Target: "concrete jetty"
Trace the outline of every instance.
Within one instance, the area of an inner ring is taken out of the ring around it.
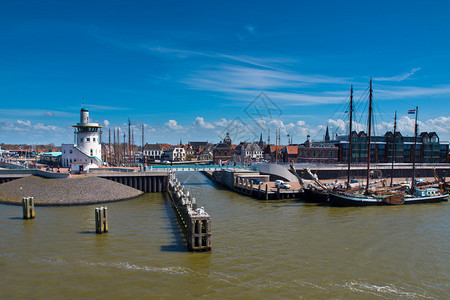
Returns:
[[[205,211],[203,207],[199,208],[197,206],[196,199],[190,195],[189,191],[185,191],[184,187],[180,183],[175,177],[174,173],[170,172],[169,177],[167,190],[172,202],[174,208],[180,221],[182,224],[186,234],[187,247],[191,251],[210,251],[212,247],[211,244],[211,223],[209,214]]]
[[[291,185],[291,189],[281,189],[275,186],[275,182],[270,180],[270,175],[262,174],[256,171],[249,171],[241,170],[237,171],[232,169],[225,169],[218,171],[210,172],[206,171],[202,173],[215,182],[216,182],[227,187],[231,190],[240,194],[252,197],[259,200],[274,200],[295,199],[302,198],[303,192],[298,182],[286,182]],[[255,184],[253,178],[262,182],[257,184]]]

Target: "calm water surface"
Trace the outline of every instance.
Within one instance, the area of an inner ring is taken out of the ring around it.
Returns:
[[[36,219],[27,221],[21,219],[21,207],[0,205],[0,299],[77,299],[82,298],[97,299],[202,298],[273,299],[286,298],[333,299],[446,299],[450,298],[450,205],[446,203],[390,207],[335,208],[297,201],[279,202],[262,202],[232,193],[213,184],[199,172],[176,174],[211,216],[213,233],[213,251],[206,253],[190,253],[185,250],[181,234],[168,200],[161,194],[147,194],[133,200],[108,204],[110,233],[99,235],[94,234],[94,206],[66,207],[36,207]]]

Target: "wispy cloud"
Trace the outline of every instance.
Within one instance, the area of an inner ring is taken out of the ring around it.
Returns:
[[[335,91],[331,93],[325,92],[307,92],[309,88],[319,85],[339,85],[343,84],[348,85],[348,78],[332,77],[321,75],[308,75],[300,74],[290,71],[272,70],[260,68],[231,65],[226,65],[219,68],[210,69],[198,71],[184,81],[188,85],[194,89],[222,92],[234,99],[247,101],[253,97],[262,90],[266,91],[269,95],[278,101],[286,101],[290,104],[305,105],[310,105],[324,103],[332,103],[341,102],[347,94],[347,92]]]
[[[101,105],[89,104],[85,104],[85,108],[94,110],[99,111],[115,111],[124,110],[128,110],[131,108],[127,107],[107,106]]]
[[[413,75],[418,71],[422,69],[420,68],[413,68],[411,71],[397,75],[390,77],[374,77],[373,79],[377,81],[391,81],[398,82],[403,81],[407,79]]]
[[[76,113],[71,112],[59,111],[53,111],[34,109],[0,109],[0,113],[3,117],[8,116],[16,118],[17,116],[26,117],[36,117],[40,118],[43,116],[55,116],[69,118],[76,116]]]
[[[254,33],[255,31],[255,27],[252,25],[249,24],[244,27],[246,31],[250,33]]]
[[[416,87],[412,86],[394,87],[386,87],[379,89],[374,90],[379,94],[381,98],[396,99],[411,97],[433,96],[442,95],[446,95],[450,96],[450,85],[440,85],[442,86],[430,87]]]

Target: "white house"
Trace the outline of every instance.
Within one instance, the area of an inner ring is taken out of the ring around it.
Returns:
[[[150,161],[159,160],[161,159],[163,152],[163,150],[161,146],[157,144],[146,144],[144,147],[143,155],[144,155],[146,159]]]
[[[241,149],[241,153],[240,154],[242,161],[248,160],[259,161],[263,158],[263,151],[258,144],[254,143],[250,143],[248,144],[244,144]]]
[[[174,147],[172,148],[168,148],[163,151],[162,159],[164,160],[171,161],[184,161],[186,158],[186,153],[184,148],[178,147]]]
[[[70,168],[73,171],[87,171],[91,168],[97,168],[102,166],[101,153],[100,134],[102,126],[99,126],[98,123],[91,123],[89,120],[89,111],[82,107],[80,114],[80,122],[73,126],[75,129],[74,135],[75,135],[75,144],[62,144],[62,166]]]

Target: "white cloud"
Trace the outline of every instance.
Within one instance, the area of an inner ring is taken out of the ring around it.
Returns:
[[[52,125],[45,125],[41,123],[34,124],[32,128],[39,131],[56,131],[59,129],[56,126]]]
[[[180,130],[184,128],[180,125],[178,125],[177,121],[173,120],[169,120],[165,125],[169,128],[173,130]]]
[[[31,127],[29,126],[31,126],[31,122],[28,120],[29,121],[25,121],[17,120],[16,123],[21,126]]]
[[[110,123],[108,120],[104,120],[103,123],[105,127],[109,127]]]
[[[203,117],[196,117],[195,122],[194,120],[194,125],[201,128],[206,129],[215,129],[215,126],[210,123],[205,122]]]

